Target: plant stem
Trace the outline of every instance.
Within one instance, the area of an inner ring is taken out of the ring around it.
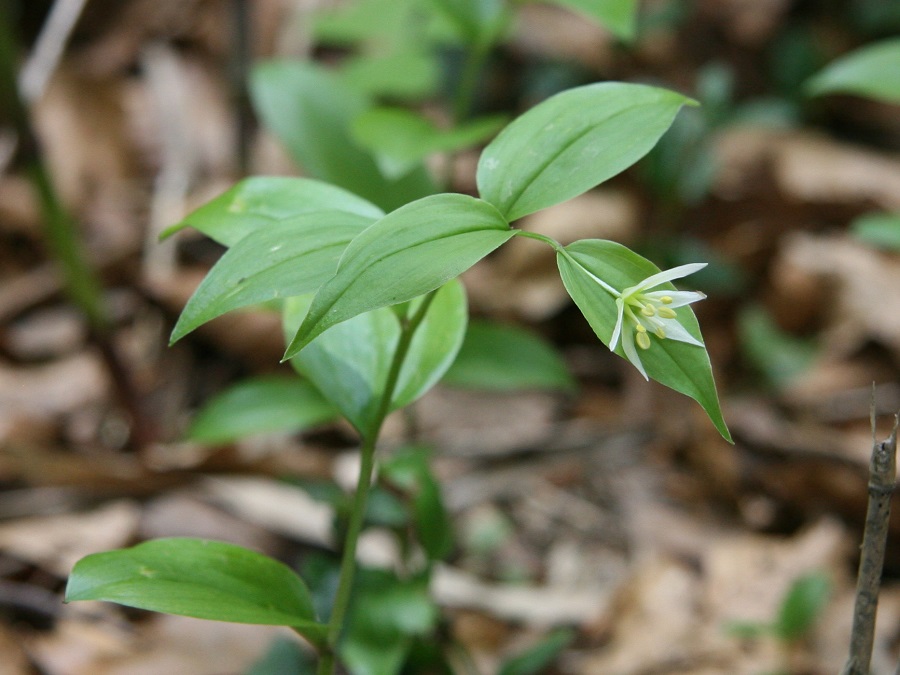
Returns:
[[[376,414],[370,427],[362,432],[361,463],[357,486],[352,503],[350,518],[343,548],[338,587],[328,625],[325,648],[321,654],[317,670],[317,675],[333,675],[335,664],[335,651],[340,637],[349,603],[355,574],[357,544],[363,526],[366,506],[375,460],[376,444],[384,421],[391,410],[393,398],[402,367],[417,329],[424,319],[437,291],[432,291],[425,296],[413,315],[401,320],[401,334],[397,344]]]
[[[518,229],[514,231],[517,236],[534,239],[545,243],[552,247],[557,253],[564,253],[564,249],[560,243],[548,236],[535,232]]]
[[[466,56],[458,87],[453,102],[453,117],[454,123],[458,124],[464,120],[470,112],[478,85],[478,79],[490,50],[491,45],[483,39],[469,46]]]
[[[880,583],[882,573],[891,507],[891,499],[895,488],[896,472],[896,443],[899,415],[895,415],[893,430],[887,440],[879,442],[875,441],[874,400],[872,406],[873,449],[870,465],[870,473],[868,485],[869,496],[858,577],[849,656],[841,675],[868,675],[874,642],[874,633]]]
[[[35,191],[41,212],[47,243],[56,262],[61,269],[65,287],[71,301],[86,317],[90,330],[91,339],[98,349],[121,402],[131,419],[130,446],[140,448],[147,444],[153,435],[140,408],[132,383],[110,340],[111,324],[103,303],[102,288],[83,251],[74,220],[63,204],[55,188],[41,151],[39,141],[32,126],[28,109],[19,89],[16,74],[18,47],[8,1],[0,0],[0,102],[11,119],[17,136],[20,156],[26,167],[26,172]]]

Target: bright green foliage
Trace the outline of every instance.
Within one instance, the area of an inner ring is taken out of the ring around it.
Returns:
[[[602,342],[610,346],[619,314],[614,295],[599,285],[595,279],[600,278],[614,289],[621,291],[634,286],[660,271],[657,267],[628,248],[614,242],[602,240],[582,240],[567,247],[557,255],[558,265],[565,287]],[[731,438],[721,413],[708,355],[704,347],[668,339],[654,340],[651,346],[641,351],[640,358],[649,377],[695,399],[705,410],[716,427],[727,440]],[[688,306],[673,309],[680,325],[697,340],[703,342],[695,316]],[[628,358],[623,347],[624,340],[619,340],[615,352],[624,358]],[[665,283],[659,288],[675,290],[671,283]]]
[[[783,597],[776,617],[772,622],[744,621],[730,622],[727,627],[729,633],[743,639],[758,639],[764,637],[773,637],[784,645],[789,645],[803,639],[819,619],[831,595],[831,582],[827,575],[820,572],[811,572],[796,579]]]
[[[162,234],[163,239],[187,227],[193,227],[224,246],[232,246],[245,236],[262,228],[284,220],[310,214],[321,214],[335,211],[351,216],[357,216],[374,221],[384,215],[383,211],[369,202],[348,191],[325,182],[305,178],[285,177],[252,177],[243,180],[219,196],[195,210],[179,223],[170,227]]]
[[[269,63],[255,69],[251,92],[260,117],[307,173],[321,179],[267,178],[245,180],[168,231],[192,225],[229,248],[189,302],[172,335],[174,340],[226,311],[274,300],[280,301],[288,347],[284,356],[307,380],[292,384],[274,378],[250,382],[225,393],[198,416],[191,437],[216,442],[268,429],[297,430],[331,418],[337,410],[360,432],[362,469],[357,493],[334,500],[337,528],[346,532],[343,560],[306,569],[317,580],[315,602],[329,624],[317,623],[310,594],[301,579],[281,563],[233,545],[192,539],[166,539],[82,559],[73,570],[67,596],[69,600],[96,599],[200,618],[291,626],[320,649],[319,672],[334,673],[336,655],[353,675],[396,675],[415,657],[446,671],[446,662],[419,648],[434,636],[439,612],[427,594],[430,568],[453,548],[451,523],[425,453],[405,450],[382,464],[369,512],[366,507],[380,429],[387,413],[413,403],[448,371],[463,343],[467,322],[466,297],[458,276],[517,234],[541,239],[555,249],[565,286],[600,338],[646,374],[698,400],[724,437],[728,437],[696,319],[687,305],[703,295],[675,289],[669,282],[703,265],[685,265],[661,275],[653,264],[617,243],[590,240],[563,247],[543,235],[511,229],[511,221],[578,195],[629,167],[651,149],[689,98],[645,85],[610,83],[590,85],[553,96],[512,122],[484,151],[476,174],[480,198],[459,194],[438,194],[421,161],[434,152],[449,153],[494,134],[498,121],[481,120],[444,130],[409,112],[375,108],[374,97],[399,84],[366,74],[371,61],[336,74],[311,64]],[[453,104],[458,119],[468,110],[482,60],[511,19],[511,8],[499,0],[364,0],[356,13],[324,20],[317,29],[347,42],[361,58],[370,47],[390,63],[421,56],[435,45],[421,32],[407,51],[380,47],[402,36],[410,16],[419,16],[429,32],[442,21],[469,52],[459,81],[465,90]],[[456,380],[492,379],[494,385],[570,388],[573,383],[558,358],[542,343],[510,329],[475,326],[456,370]],[[406,573],[356,570],[354,550],[367,516],[399,536]],[[535,674],[567,644],[569,633],[557,633],[504,666],[503,675]],[[607,23],[620,35],[630,34],[635,1],[572,2],[565,2]],[[419,84],[399,96],[425,92],[433,63],[423,58]],[[624,317],[645,302],[657,318]],[[658,326],[655,343],[640,332],[643,322]]]
[[[312,381],[328,400],[361,432],[367,431],[376,420],[379,403],[401,331],[401,321],[393,309],[385,307],[360,314],[331,328],[291,360],[292,365]],[[453,361],[464,337],[467,318],[467,309],[464,292],[458,281],[446,285],[437,293],[413,339],[403,364],[392,401],[391,409],[400,408],[416,400],[440,378]],[[286,303],[284,321],[286,334],[293,335],[307,311],[310,298],[293,298]],[[410,304],[409,311],[414,311],[421,300]]]
[[[851,232],[859,240],[871,246],[890,251],[900,251],[900,213],[870,213],[859,217],[851,224]]]
[[[500,391],[527,389],[552,389],[570,391],[575,388],[575,383],[563,360],[553,347],[535,335],[520,328],[481,321],[471,321],[462,347],[455,361],[444,377],[443,382],[451,386]]]
[[[559,654],[575,638],[575,633],[570,629],[561,629],[551,633],[537,644],[524,652],[506,661],[499,669],[498,675],[539,675]]]
[[[486,44],[496,41],[499,37],[506,25],[508,18],[505,12],[504,0],[430,0],[431,4],[448,19],[455,29],[459,37],[465,42],[471,44]]]
[[[384,480],[408,496],[411,502],[412,522],[419,542],[430,560],[442,560],[451,552],[453,545],[452,523],[444,505],[439,484],[432,473],[428,464],[429,452],[422,448],[410,448],[395,454],[380,466],[380,474]]]
[[[278,432],[298,432],[334,420],[338,413],[311,384],[295,377],[265,376],[257,378],[244,380],[214,397],[197,413],[186,435],[188,440],[210,444],[228,443],[256,434]]]
[[[831,94],[853,94],[887,102],[900,104],[900,38],[892,38],[863,47],[841,57],[834,61],[807,82],[805,87],[807,95],[816,96]]]
[[[419,200],[390,213],[354,239],[345,251],[335,276],[322,286],[314,298],[307,315],[287,349],[285,358],[291,358],[329,327],[367,311],[404,302],[435,289],[463,272],[514,235],[505,220],[486,202],[459,194],[441,194]]]
[[[236,242],[220,259],[207,275],[190,299],[178,320],[171,337],[173,343],[197,327],[229,311],[279,298],[285,298],[313,292],[334,274],[339,258],[351,240],[372,223],[374,219],[339,211],[312,213],[278,221],[255,231]]]
[[[313,675],[315,671],[315,663],[312,655],[304,651],[296,640],[292,640],[285,638],[276,638],[265,655],[250,668],[244,675]]]
[[[379,171],[373,157],[353,140],[350,128],[354,119],[371,105],[367,97],[343,84],[336,75],[311,64],[292,62],[271,62],[260,65],[254,70],[251,82],[254,103],[264,124],[275,133],[298,163],[311,174],[352,192],[389,210],[435,192],[435,188],[425,169],[420,167],[397,180],[386,179]]]
[[[818,350],[814,341],[784,333],[762,306],[751,305],[742,309],[738,319],[739,338],[743,353],[753,366],[773,385],[777,388],[783,387],[789,384],[810,367],[817,354]]]
[[[495,206],[510,221],[577,196],[626,169],[646,154],[669,127],[681,106],[693,103],[690,99],[671,91],[643,85],[611,82],[588,85],[565,91],[542,102],[513,121],[485,149],[478,164],[477,179],[480,196]]]
[[[495,116],[478,119],[450,129],[441,129],[421,115],[404,108],[391,108],[381,107],[368,110],[356,118],[352,128],[354,136],[362,145],[373,152],[384,175],[391,177],[400,177],[419,164],[430,155],[437,153],[450,152],[473,145],[492,136],[504,126],[506,116]]]
[[[637,0],[551,0],[552,2],[575,9],[605,26],[618,37],[624,40],[631,40],[635,36],[637,21]]]
[[[375,56],[361,56],[349,58],[343,63],[339,75],[342,82],[349,87],[373,97],[382,97],[394,99],[415,100],[426,98],[434,92],[439,82],[440,68],[432,53],[409,49],[388,54]]]
[[[415,637],[427,634],[433,630],[438,616],[437,607],[429,596],[426,579],[422,576],[402,580],[389,571],[360,569],[359,581],[349,615],[346,630],[339,646],[340,655],[353,675],[397,675]]]
[[[303,581],[285,565],[259,553],[228,543],[186,538],[171,538],[149,541],[127,549],[90,555],[77,562],[70,576],[66,591],[66,601],[87,600],[103,600],[143,609],[199,618],[241,623],[290,626],[315,643],[323,636],[323,626],[315,621],[309,593]]]
[[[828,577],[821,573],[811,573],[798,578],[792,585],[782,602],[777,619],[773,627],[774,634],[784,642],[793,642],[806,635],[819,618],[831,594],[831,583]]]

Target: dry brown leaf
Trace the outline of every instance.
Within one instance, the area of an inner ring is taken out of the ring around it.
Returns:
[[[716,137],[717,174],[715,189],[720,196],[731,199],[752,194],[758,175],[771,173],[783,193],[797,201],[824,204],[876,205],[887,210],[900,210],[900,159],[893,155],[876,152],[807,132],[791,132],[753,127],[738,126],[721,132]]]
[[[866,339],[877,340],[900,355],[900,259],[880,252],[842,236],[823,236],[795,233],[787,238],[782,249],[782,254],[789,264],[816,275],[833,289],[829,305],[828,326],[824,335],[826,348],[833,354],[847,354],[860,347]],[[897,194],[900,195],[900,173],[898,173]]]
[[[529,392],[517,393],[478,392],[439,387],[426,394],[415,406],[422,435],[451,455],[484,456],[503,454],[522,447],[539,446],[552,434],[559,401],[553,394]]]
[[[5,419],[17,411],[36,417],[66,414],[84,406],[104,400],[108,387],[106,373],[98,357],[90,353],[84,352],[45,365],[16,368],[0,366],[0,428]]]
[[[306,542],[329,548],[332,544],[332,508],[315,500],[298,487],[262,478],[247,477],[243,478],[208,478],[203,484],[202,494],[211,501],[235,513],[245,520],[272,531]]]
[[[128,543],[135,536],[141,512],[137,504],[131,501],[122,500],[109,503],[91,512],[18,519],[0,526],[0,547],[20,558],[34,563],[62,577],[66,577],[77,560],[89,554],[120,547]]]
[[[9,628],[4,624],[0,623],[0,675],[31,675],[32,670],[27,657],[21,646],[21,639]]]
[[[791,539],[751,535],[735,535],[719,539],[710,530],[707,540],[707,550],[696,570],[667,556],[653,556],[638,568],[611,606],[607,622],[612,633],[607,647],[586,658],[581,671],[585,675],[637,675],[641,673],[711,673],[751,675],[782,668],[783,653],[774,641],[765,639],[745,644],[727,634],[726,627],[733,620],[772,621],[788,588],[800,575],[821,570],[840,580],[846,541],[844,530],[833,522],[824,521]],[[841,663],[817,663],[826,672],[835,672]]]
[[[141,520],[140,539],[150,539],[168,537],[195,537],[229,542],[255,550],[271,553],[277,549],[277,538],[267,530],[255,524],[248,523],[203,502],[193,496],[194,490],[188,490],[164,495],[150,502],[144,507]]]
[[[516,49],[545,58],[574,61],[594,69],[607,70],[613,61],[615,41],[614,36],[596,23],[576,12],[551,5],[527,4],[520,8],[518,20],[518,28],[513,38],[513,45]]]
[[[100,623],[71,619],[61,622],[59,628],[51,634],[36,637],[29,641],[29,648],[43,668],[55,675],[159,675],[163,673],[202,675],[218,675],[244,672],[261,656],[276,637],[289,635],[287,629],[268,626],[256,626],[209,621],[166,615],[155,615],[152,621],[141,624],[138,631],[129,635],[109,622]]]
[[[491,616],[536,626],[552,626],[560,624],[572,624],[579,625],[593,620],[606,609],[611,598],[609,590],[604,588],[540,586],[523,584],[501,584],[487,583],[462,570],[444,565],[435,568],[431,584],[431,593],[438,603],[445,607],[479,610]]]

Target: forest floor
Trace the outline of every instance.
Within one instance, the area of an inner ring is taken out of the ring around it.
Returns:
[[[579,384],[577,392],[486,392],[440,386],[413,406],[417,442],[429,445],[458,542],[453,555],[436,570],[432,588],[450,633],[485,674],[559,625],[574,628],[575,636],[549,672],[589,675],[836,673],[846,659],[872,440],[870,408],[875,383],[876,435],[884,439],[900,406],[900,254],[860,240],[850,223],[870,211],[900,211],[900,118],[895,107],[842,96],[823,103],[798,124],[769,126],[741,123],[740,105],[763,96],[768,44],[802,19],[842,45],[850,39],[818,16],[798,18],[786,0],[767,0],[764,14],[732,0],[696,3],[692,21],[643,37],[625,57],[606,34],[561,9],[534,6],[511,41],[506,55],[516,63],[574,63],[605,78],[656,78],[693,93],[706,63],[727,64],[737,84],[727,121],[712,126],[675,165],[709,177],[691,202],[662,201],[639,169],[520,223],[564,242],[586,237],[612,238],[677,260],[713,258],[704,302],[696,305],[734,444],[724,442],[694,402],[642,377],[597,341],[560,286],[552,253],[520,238],[463,276],[473,314],[529,328],[557,346]],[[65,298],[61,277],[47,253],[39,210],[9,135],[0,135],[0,490],[0,675],[244,674],[282,631],[146,613],[101,603],[61,604],[66,577],[79,557],[156,537],[195,536],[232,541],[288,560],[330,545],[330,509],[282,479],[343,480],[354,465],[357,443],[349,427],[329,426],[304,434],[269,434],[214,448],[181,440],[194,413],[212,395],[245,376],[282,372],[279,320],[261,309],[222,316],[169,349],[167,337],[183,305],[223,249],[190,232],[160,245],[157,233],[237,180],[233,100],[228,90],[228,3],[131,0],[117,8],[96,0],[32,112],[57,188],[80,223],[89,260],[101,275],[115,326],[108,338],[126,374],[114,378],[84,319]],[[774,622],[793,583],[813,573],[829,579],[829,599],[809,631],[789,644],[769,635],[739,636],[735,623]],[[900,651],[900,497],[895,497],[873,665],[876,675],[893,673]],[[251,174],[290,174],[298,171],[272,137],[256,129],[251,138]],[[260,57],[284,47],[283,2],[256,2]],[[390,561],[392,547],[375,531],[361,544],[363,560]],[[390,417],[382,442],[386,451],[406,442],[409,418]],[[471,192],[475,153],[456,159],[456,189]]]

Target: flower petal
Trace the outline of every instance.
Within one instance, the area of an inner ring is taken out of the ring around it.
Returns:
[[[650,276],[642,281],[634,287],[623,291],[623,295],[627,295],[634,291],[641,291],[647,289],[653,288],[663,283],[687,276],[694,273],[707,266],[708,263],[690,263],[669,269]]]
[[[662,319],[663,329],[665,333],[666,339],[669,339],[694,345],[704,347],[704,343],[693,336],[675,319]]]
[[[627,359],[635,366],[644,378],[644,379],[649,381],[649,378],[643,366],[634,343],[633,335],[629,333],[623,337],[622,346]]]
[[[624,303],[621,297],[615,299],[615,301],[617,308],[617,320],[609,345],[610,350],[614,351],[615,349],[622,331],[624,316]]]
[[[672,308],[672,309],[688,305],[706,298],[705,294],[701,292],[691,291],[677,291],[661,290],[659,291],[647,291],[644,295],[655,300],[659,300],[663,297],[668,297],[672,299],[672,303],[665,303],[665,306]]]

